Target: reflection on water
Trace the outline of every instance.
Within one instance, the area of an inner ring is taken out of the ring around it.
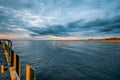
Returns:
[[[28,63],[34,67],[36,71],[36,76],[38,79],[39,80],[120,80],[120,43],[104,43],[90,42],[72,41],[13,41],[13,47],[16,53],[20,55],[22,63],[22,78],[26,77],[25,76],[25,64]]]

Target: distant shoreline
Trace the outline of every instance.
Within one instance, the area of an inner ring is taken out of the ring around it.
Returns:
[[[91,41],[86,41],[89,42],[120,42],[120,41],[108,40],[104,41],[98,40],[95,40]]]
[[[120,42],[120,38],[107,38],[103,39],[89,39],[86,41],[91,42]]]

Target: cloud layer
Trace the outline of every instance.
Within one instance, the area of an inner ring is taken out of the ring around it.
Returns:
[[[20,38],[38,38],[38,37],[42,38],[47,36],[48,38],[55,37],[70,37],[87,38],[92,37],[96,38],[103,37],[109,37],[120,36],[120,4],[119,6],[120,0],[100,0],[102,1],[96,0],[31,0],[33,1],[27,0],[14,0],[16,1],[10,0],[0,0],[0,34],[5,34],[18,35],[22,37]]]

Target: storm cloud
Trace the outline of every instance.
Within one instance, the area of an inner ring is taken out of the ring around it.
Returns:
[[[16,34],[20,35],[24,34],[23,37],[25,34],[25,37],[46,36],[50,35],[53,36],[72,36],[81,38],[82,37],[107,37],[107,36],[110,37],[120,36],[120,4],[119,6],[120,0],[31,0],[33,1],[27,0],[0,0],[0,34]]]

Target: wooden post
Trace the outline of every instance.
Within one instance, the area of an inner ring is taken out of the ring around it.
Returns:
[[[11,80],[15,80],[15,76],[13,72],[15,70],[14,67],[11,67],[9,68]]]
[[[4,65],[1,65],[0,68],[0,73],[4,73]]]
[[[26,80],[30,80],[30,68],[28,64],[26,64]]]
[[[18,76],[14,67],[9,67],[9,69],[11,80],[20,80],[19,76]]]
[[[27,64],[26,65],[26,80],[36,80],[34,72],[34,69],[30,66]]]

